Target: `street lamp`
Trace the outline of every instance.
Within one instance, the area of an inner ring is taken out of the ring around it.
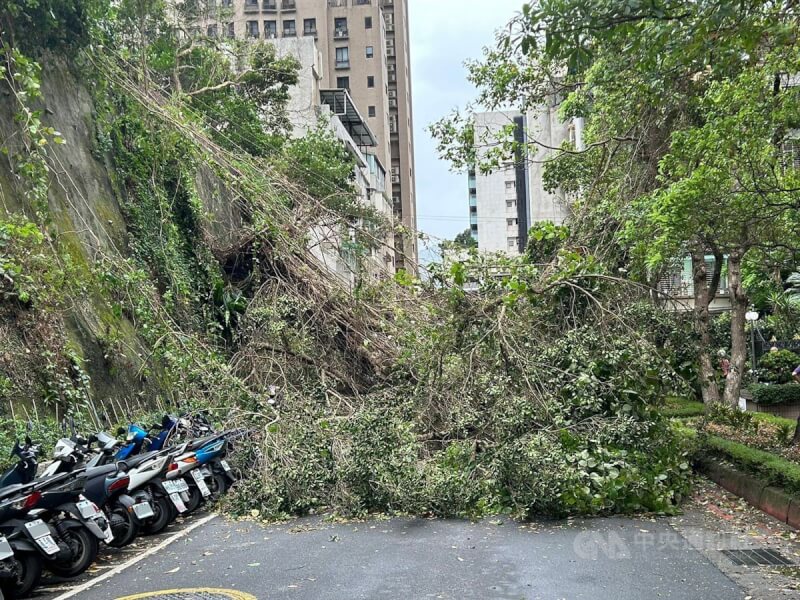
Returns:
[[[746,321],[751,323],[750,331],[751,343],[751,366],[754,377],[755,377],[756,367],[755,344],[755,324],[759,319],[759,313],[754,310],[750,310],[745,315]]]

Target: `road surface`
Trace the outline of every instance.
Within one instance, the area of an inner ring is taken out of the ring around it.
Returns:
[[[109,600],[164,590],[176,590],[166,600],[235,598],[264,600],[301,599],[351,600],[356,599],[593,599],[635,600],[663,598],[674,600],[744,600],[746,593],[671,526],[669,520],[619,518],[525,524],[496,520],[476,522],[411,519],[332,524],[320,519],[305,519],[267,528],[251,522],[229,522],[218,516],[175,539],[155,540],[107,563],[91,575],[106,577],[87,590],[85,580],[64,585],[54,583],[37,597],[50,599]],[[238,595],[217,592],[182,592],[178,590],[210,588],[243,592]],[[119,565],[132,558],[140,561],[121,570]]]

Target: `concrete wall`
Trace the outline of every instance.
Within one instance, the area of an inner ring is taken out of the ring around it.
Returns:
[[[558,191],[552,193],[545,190],[543,178],[546,162],[555,152],[551,149],[561,147],[564,142],[570,138],[570,129],[575,129],[572,122],[564,122],[558,117],[558,105],[548,105],[528,112],[527,117],[528,159],[528,219],[531,224],[544,221],[551,221],[560,225],[568,215],[568,208],[563,194]]]
[[[478,236],[479,250],[487,252],[503,252],[513,255],[519,254],[516,242],[519,236],[518,223],[516,176],[516,166],[512,161],[488,173],[476,172]],[[522,115],[515,111],[494,112],[480,113],[475,115],[475,136],[478,146],[478,161],[485,159],[493,146],[492,141],[504,128],[514,124],[514,118]]]

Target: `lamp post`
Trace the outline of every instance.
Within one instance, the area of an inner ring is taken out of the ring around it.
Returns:
[[[759,319],[759,313],[752,309],[746,313],[745,318],[751,325],[750,329],[751,345],[751,366],[754,377],[755,377],[756,366],[755,345],[755,324]]]

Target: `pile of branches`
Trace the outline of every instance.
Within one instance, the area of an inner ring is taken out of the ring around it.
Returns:
[[[267,161],[218,146],[196,120],[181,118],[165,95],[130,81],[116,65],[102,65],[112,79],[163,124],[188,139],[199,163],[209,166],[223,184],[242,217],[241,228],[222,237],[235,242],[215,253],[223,263],[245,264],[251,297],[239,319],[229,363],[205,385],[216,392],[193,400],[216,413],[229,426],[244,427],[253,432],[236,457],[245,472],[254,474],[227,500],[233,512],[274,518],[329,509],[352,516],[378,511],[471,516],[506,510],[520,516],[674,510],[686,490],[689,468],[685,452],[655,409],[664,396],[682,386],[671,365],[681,332],[667,318],[650,307],[645,295],[604,274],[598,263],[577,253],[560,254],[545,268],[520,259],[491,263],[477,258],[405,287],[390,282],[355,295],[329,274],[307,248],[307,232],[323,219],[334,222],[336,215],[294,183],[272,172]],[[464,293],[466,278],[479,283],[479,292]]]

